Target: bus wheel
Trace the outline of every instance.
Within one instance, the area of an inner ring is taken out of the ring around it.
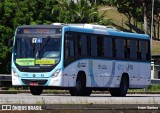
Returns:
[[[30,91],[32,95],[41,95],[41,94],[43,90],[43,88],[39,86],[30,86]]]
[[[87,88],[86,87],[84,94],[84,96],[90,96],[92,92],[92,90]]]
[[[122,97],[126,96],[128,90],[129,84],[129,82],[127,77],[122,77],[121,80],[120,87],[118,88],[110,88],[110,92],[112,96],[118,96]]]
[[[73,96],[85,96],[85,83],[83,77],[79,76],[78,78],[77,76],[76,84],[77,85],[73,88],[69,90],[69,91],[72,97]]]
[[[71,95],[72,96],[90,96],[92,92],[92,90],[90,89],[85,89],[83,93],[79,95],[78,95],[76,91],[75,93],[75,89],[70,89],[69,92]]]

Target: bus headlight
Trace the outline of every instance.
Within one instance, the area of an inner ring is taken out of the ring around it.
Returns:
[[[57,77],[61,70],[62,69],[58,69],[53,73],[52,77]]]
[[[17,77],[19,77],[18,73],[14,70],[12,70],[13,75]]]

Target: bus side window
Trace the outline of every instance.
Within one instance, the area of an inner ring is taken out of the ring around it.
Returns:
[[[150,45],[149,41],[146,41],[146,59],[149,60],[150,60]]]
[[[141,41],[141,56],[142,60],[146,60],[146,42],[145,41]]]
[[[93,57],[97,56],[97,37],[95,36],[91,36],[91,56]]]
[[[65,40],[65,59],[66,59],[70,57],[74,57],[75,55],[75,41],[73,39],[72,35],[66,35]]]
[[[113,58],[116,58],[116,40],[113,36],[112,41],[112,54]]]
[[[117,58],[121,58],[119,59],[124,58],[124,40],[122,39],[116,39],[116,51],[117,49],[116,54]]]
[[[77,54],[76,54],[78,57],[82,55],[82,40],[81,42],[82,38],[81,40],[81,35],[77,35]]]
[[[91,56],[91,36],[87,35],[87,56]]]
[[[131,40],[130,43],[130,55],[131,59],[137,60],[135,59],[137,59],[136,46],[136,41],[135,40]]]
[[[100,36],[98,36],[97,39],[97,45],[98,45],[97,49],[98,57],[103,57],[104,55],[104,37]]]
[[[82,48],[81,55],[83,56],[87,56],[87,36],[86,35],[82,35],[81,38],[81,43],[82,45],[81,50]]]
[[[139,40],[136,41],[137,54],[137,59],[140,60],[141,60],[141,44]]]
[[[67,59],[69,55],[69,50],[68,41],[66,37],[65,40],[65,59]]]
[[[104,40],[104,56],[107,57],[111,58],[112,56],[112,39],[109,37],[105,37]]]
[[[129,40],[125,40],[125,51],[124,49],[125,53],[125,58],[129,59],[130,57],[130,40],[128,39]]]
[[[71,40],[69,42],[69,50],[70,48],[69,56],[70,56],[74,57],[75,53],[74,52],[74,42],[75,41]]]

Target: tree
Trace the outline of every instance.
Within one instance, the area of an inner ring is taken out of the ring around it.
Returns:
[[[75,3],[72,1],[61,0],[60,2],[59,0],[59,4],[56,8],[56,10],[58,6],[60,10],[58,20],[60,21],[58,22],[71,23],[89,23],[96,22],[100,21],[100,16],[98,14],[98,7],[94,4],[92,4],[86,0],[82,0],[78,1]],[[55,8],[55,6],[53,9],[54,12]]]
[[[124,14],[124,16],[125,14],[128,19],[128,22],[130,30],[131,31],[132,31],[131,22],[132,17],[133,17],[132,13],[134,9],[134,7],[132,7],[136,4],[135,3],[134,1],[124,0],[112,0],[116,6],[119,12]]]
[[[12,48],[8,47],[8,39],[13,35],[13,31],[12,27],[13,27],[11,18],[14,16],[15,8],[15,4],[10,0],[5,0],[0,2],[0,16],[1,14],[0,19],[0,54],[1,52],[0,57],[0,67],[1,67],[0,69],[1,73],[5,73],[8,72],[9,74],[10,67],[9,69],[10,64],[9,61],[10,63],[11,55],[11,49]]]
[[[152,4],[151,1],[147,0],[141,0],[141,1],[143,5],[143,9],[144,21],[144,33],[147,34],[148,34],[148,30],[147,25],[148,27],[148,21],[147,23],[148,19],[146,18],[148,18],[147,13],[147,11],[150,11],[146,9],[150,7],[148,7],[150,3],[151,4]]]
[[[12,47],[8,46],[8,40],[11,38],[13,38],[14,32],[17,27],[17,26],[21,25],[34,24],[49,24],[55,21],[57,21],[55,17],[57,17],[54,15],[53,17],[52,12],[52,6],[53,6],[58,3],[56,0],[42,0],[44,1],[38,0],[1,0],[0,5],[0,46],[0,68],[1,66],[0,71],[2,73],[10,73],[11,54],[11,48]]]
[[[143,17],[143,21],[144,25],[143,30],[144,28],[144,33],[148,34],[148,20],[150,21],[151,10],[152,6],[151,7],[152,1],[153,0],[131,0],[133,1],[129,0],[108,0],[110,1],[116,6],[119,12],[124,14],[126,15],[128,19],[129,25],[131,25],[131,18],[134,17],[132,18],[140,20],[140,17],[144,16]],[[160,0],[157,0],[157,2],[160,2]],[[131,27],[130,30],[132,29]]]
[[[52,14],[53,12],[52,13],[52,8],[58,4],[57,0],[28,0],[27,5],[28,3],[28,6],[29,12],[33,13],[32,16],[33,19],[32,24],[49,24],[54,22],[57,21],[57,15],[54,11],[54,15]]]

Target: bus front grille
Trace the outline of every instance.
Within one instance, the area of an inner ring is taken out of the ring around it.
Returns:
[[[42,85],[46,84],[48,80],[45,79],[41,80],[28,79],[22,79],[22,82],[26,85],[30,85],[31,82],[37,82],[39,84],[37,85]]]

